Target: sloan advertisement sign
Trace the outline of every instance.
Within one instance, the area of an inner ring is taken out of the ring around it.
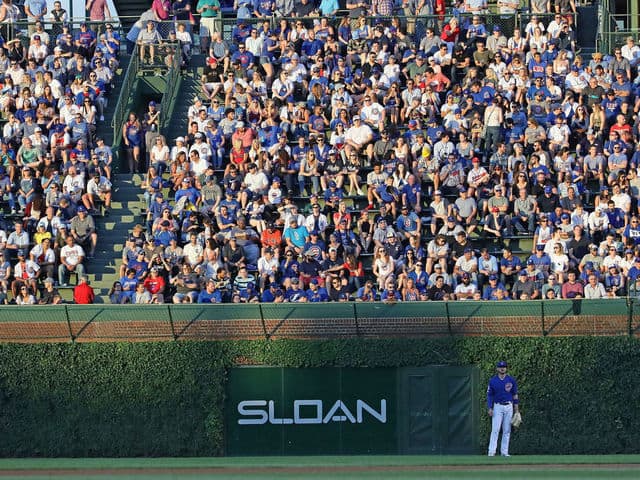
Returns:
[[[477,435],[477,401],[477,371],[472,367],[429,366],[412,368],[306,368],[250,367],[234,368],[230,372],[225,408],[227,455],[366,454],[431,453],[474,453]]]
[[[248,367],[233,369],[230,374],[228,399],[226,405],[227,453],[231,455],[269,455],[319,453],[394,453],[396,441],[396,369],[352,369],[338,368],[304,369]]]
[[[276,418],[276,402],[272,400],[248,400],[239,402],[237,408],[239,416],[238,425],[262,425],[268,423],[276,425],[315,425],[338,422],[363,423],[365,413],[381,423],[387,423],[387,399],[381,399],[378,411],[361,399],[357,399],[354,406],[350,409],[342,400],[338,400],[325,412],[325,402],[320,399],[310,399],[306,400],[293,400],[293,418]]]

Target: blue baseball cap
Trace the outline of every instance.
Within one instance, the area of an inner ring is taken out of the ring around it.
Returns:
[[[499,361],[496,366],[498,368],[507,368],[508,366],[507,362],[505,361]]]

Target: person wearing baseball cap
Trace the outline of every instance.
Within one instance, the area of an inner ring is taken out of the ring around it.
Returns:
[[[515,378],[507,374],[508,365],[506,361],[499,361],[496,365],[496,369],[497,373],[489,380],[487,391],[487,402],[488,414],[492,420],[492,427],[488,451],[488,456],[492,457],[496,455],[499,434],[502,429],[502,439],[500,449],[500,454],[505,457],[509,457],[509,443],[512,423],[516,426],[520,425],[521,419],[519,411],[519,404],[518,385]]]
[[[495,298],[495,292],[498,290],[505,290],[505,286],[500,280],[498,274],[490,274],[488,278],[488,284],[484,286],[484,290],[482,296],[484,300],[490,300]]]

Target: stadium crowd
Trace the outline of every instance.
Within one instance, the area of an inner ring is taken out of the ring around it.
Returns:
[[[6,303],[9,299],[18,304],[59,303],[63,300],[56,287],[66,285],[73,274],[78,280],[76,303],[90,303],[93,298],[85,274],[84,261],[94,255],[98,237],[93,216],[101,205],[108,212],[111,200],[111,149],[96,134],[96,126],[103,121],[120,49],[120,36],[109,22],[98,25],[79,23],[75,27],[69,23],[69,17],[59,1],[53,2],[53,9],[48,12],[46,1],[28,0],[20,7],[6,0],[0,5],[0,107],[4,120],[0,142],[0,198],[5,212],[0,225],[0,303]],[[91,20],[104,19],[97,7],[91,11]],[[95,3],[105,9],[104,1]]]
[[[546,299],[561,298],[608,298],[640,292],[640,227],[638,223],[639,165],[638,70],[640,51],[632,37],[609,53],[582,58],[575,40],[575,5],[572,1],[532,2],[533,13],[524,27],[505,34],[483,0],[459,1],[445,12],[443,2],[403,3],[402,15],[433,15],[416,19],[391,16],[397,11],[392,0],[348,1],[344,12],[335,1],[235,3],[238,18],[229,42],[222,38],[219,1],[200,0],[194,10],[202,16],[199,28],[200,47],[207,55],[201,93],[190,108],[188,130],[167,141],[155,127],[159,106],[152,102],[140,120],[133,112],[121,131],[131,170],[143,171],[147,221],[134,227],[123,248],[119,279],[110,292],[111,303],[199,303]],[[532,238],[532,252],[511,251],[511,239]],[[513,13],[514,4],[500,0],[497,7],[502,15]],[[185,18],[178,30],[191,30],[190,13],[178,10]],[[186,62],[194,42],[183,42]],[[128,42],[139,41],[141,33],[129,34]],[[156,29],[152,21],[135,28]]]

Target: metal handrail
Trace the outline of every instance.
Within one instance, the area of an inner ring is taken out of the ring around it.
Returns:
[[[640,36],[640,29],[627,27],[633,24],[633,14],[621,14],[613,13],[611,0],[602,0],[599,7],[598,38],[597,46],[599,51],[607,53],[611,53],[612,49],[616,46],[624,43],[623,37],[631,35],[637,38]],[[628,26],[625,28],[618,28],[618,20]]]
[[[113,129],[113,143],[118,145],[121,134],[121,129],[128,114],[127,109],[129,99],[129,95],[133,90],[133,86],[137,75],[139,64],[139,57],[136,45],[131,55],[130,61],[124,76],[121,89],[111,122],[111,126]]]
[[[179,44],[175,44],[174,49],[173,61],[171,66],[169,67],[166,78],[166,88],[162,100],[162,108],[160,109],[159,128],[161,132],[166,133],[171,117],[172,110],[171,105],[174,101],[174,96],[176,92],[176,88],[179,82],[181,66],[181,54]],[[168,45],[171,47],[172,43]]]

